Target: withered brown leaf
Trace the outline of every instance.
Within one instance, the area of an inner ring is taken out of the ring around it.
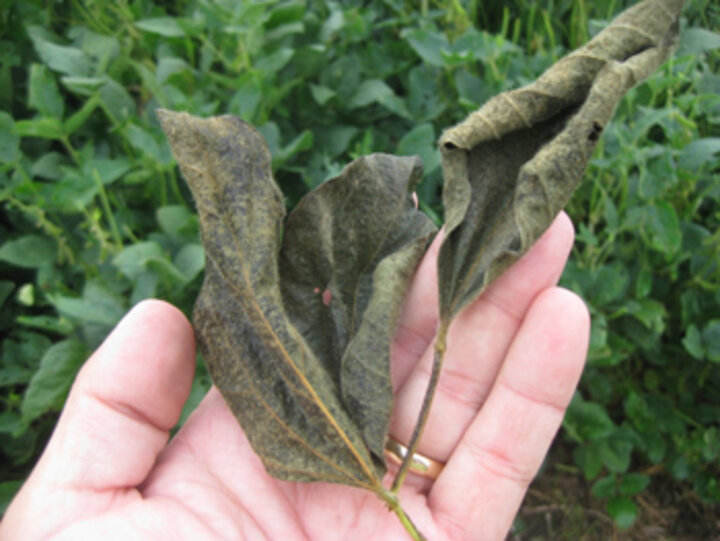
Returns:
[[[415,209],[411,194],[421,175],[420,160],[383,155],[364,157],[347,167],[343,173],[305,197],[283,227],[285,208],[281,194],[271,175],[271,155],[259,132],[240,120],[229,116],[200,119],[183,113],[157,112],[196,202],[207,259],[205,280],[195,308],[193,321],[201,349],[213,379],[270,474],[283,480],[337,482],[372,490],[394,507],[397,502],[380,483],[385,470],[382,450],[392,407],[389,368],[389,348],[404,292],[415,267],[435,229],[429,219]]]
[[[440,137],[444,179],[445,237],[438,256],[438,276],[440,320],[432,373],[418,421],[408,446],[414,453],[426,421],[441,369],[448,327],[455,316],[482,293],[488,285],[524,254],[544,232],[567,202],[580,182],[598,140],[621,97],[633,86],[647,77],[665,61],[676,42],[683,0],[646,0],[626,10],[585,46],[561,59],[529,86],[498,95]],[[410,463],[406,458],[392,484],[395,491],[402,483]]]
[[[339,176],[324,183],[304,197],[288,218],[280,258],[281,287],[287,313],[336,383],[341,392],[343,404],[363,434],[363,439],[379,462],[384,463],[383,450],[392,408],[393,394],[390,382],[389,352],[399,310],[409,279],[435,228],[431,221],[414,207],[412,192],[422,177],[422,164],[417,157],[397,157],[385,154],[374,154],[354,160]]]
[[[445,181],[444,197],[446,238],[441,248],[438,268],[442,319],[447,321],[478,296],[486,286],[529,249],[565,205],[580,182],[593,151],[620,98],[632,87],[657,69],[668,56],[676,41],[683,0],[648,0],[627,9],[589,43],[560,60],[529,86],[497,95],[458,125],[446,131],[440,139]]]

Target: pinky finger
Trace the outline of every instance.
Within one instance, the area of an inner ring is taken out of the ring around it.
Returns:
[[[589,332],[589,319],[587,309],[580,299],[571,292],[553,287],[536,298],[515,338],[495,383],[484,405],[466,432],[429,494],[429,502],[438,523],[454,539],[504,540],[530,482],[537,472],[558,429],[582,371],[587,351]]]

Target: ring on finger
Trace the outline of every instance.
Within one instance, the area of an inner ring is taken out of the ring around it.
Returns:
[[[444,467],[443,463],[415,452],[408,470],[417,475],[434,481],[440,474]],[[385,454],[387,459],[396,465],[400,465],[408,453],[408,448],[391,436],[388,436],[385,444]]]

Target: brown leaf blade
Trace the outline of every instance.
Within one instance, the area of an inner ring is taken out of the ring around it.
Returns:
[[[678,19],[684,2],[680,0],[646,0],[626,10],[588,44],[560,60],[533,83],[523,88],[498,95],[460,124],[445,132],[440,141],[445,179],[446,239],[441,248],[438,265],[440,290],[441,320],[447,323],[508,267],[525,253],[550,224],[555,216],[565,205],[581,179],[599,137],[623,94],[659,67],[671,51],[677,35]]]
[[[272,179],[269,152],[258,132],[240,120],[230,116],[201,119],[160,110],[158,116],[171,144],[172,149],[196,201],[207,260],[206,278],[196,304],[193,320],[199,343],[212,377],[269,473],[284,480],[338,482],[382,492],[379,474],[359,431],[344,409],[335,383],[285,313],[279,284],[278,257],[281,227],[285,212],[280,192]]]
[[[418,157],[404,158],[383,154],[375,154],[354,160],[339,176],[324,183],[304,197],[288,218],[280,258],[280,270],[284,304],[289,316],[338,385],[346,409],[363,434],[363,438],[379,463],[383,463],[383,449],[393,403],[389,366],[389,351],[404,294],[410,279],[435,227],[424,214],[415,209],[411,193],[422,177],[422,165]]]
[[[534,244],[565,205],[579,183],[601,133],[621,98],[628,89],[648,76],[668,57],[675,43],[683,0],[646,0],[626,10],[588,44],[560,60],[529,86],[497,95],[458,125],[446,131],[440,139],[444,178],[445,237],[438,256],[438,277],[440,316],[431,375],[415,428],[408,443],[408,451],[392,484],[392,491],[396,493],[403,483],[427,421],[443,364],[448,329],[453,318]]]

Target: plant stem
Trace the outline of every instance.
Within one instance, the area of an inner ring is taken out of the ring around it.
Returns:
[[[389,509],[395,513],[403,526],[412,538],[415,541],[427,541],[425,537],[417,528],[410,518],[404,511],[400,504],[399,500],[396,494],[390,491],[383,489],[379,494],[380,498],[387,503]]]
[[[446,344],[448,325],[442,321],[436,337],[434,352],[434,356],[431,375],[416,424],[409,442],[407,446],[408,450],[392,483],[391,490],[393,493],[397,494],[403,483],[408,472],[429,416],[430,410],[437,386],[446,349]]]
[[[106,218],[110,227],[112,237],[118,249],[122,249],[123,245],[122,239],[110,205],[107,193],[97,170],[98,169],[93,169],[93,176],[96,182],[102,206],[106,215]]]
[[[419,531],[407,514],[406,515],[404,511],[400,505],[394,511],[403,525],[414,541],[427,541],[423,534]]]

